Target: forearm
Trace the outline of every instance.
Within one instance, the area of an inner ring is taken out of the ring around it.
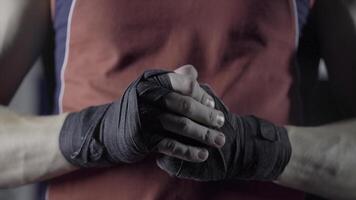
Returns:
[[[351,120],[318,127],[307,128],[305,127],[287,127],[290,140],[292,147],[292,155],[290,161],[281,175],[277,182],[282,185],[309,192],[328,198],[337,199],[356,199],[356,161],[355,157],[356,153],[356,120]]]
[[[16,186],[52,178],[77,169],[69,164],[61,154],[58,141],[60,130],[66,116],[66,114],[48,117],[26,117],[20,116],[0,106],[0,188]]]

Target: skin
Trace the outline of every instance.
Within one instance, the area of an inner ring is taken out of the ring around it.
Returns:
[[[356,162],[354,158],[356,151],[355,145],[356,141],[356,119],[317,127],[304,127],[286,126],[293,150],[291,159],[276,183],[289,187],[317,194],[331,199],[355,199]],[[49,117],[28,117],[18,115],[4,108],[0,108],[0,187],[10,187],[51,178],[77,169],[67,162],[60,153],[58,145],[59,132],[66,114]],[[48,2],[39,0],[19,0],[7,1],[3,0],[1,4],[7,4],[6,10],[11,10],[11,23],[0,23],[0,41],[4,41],[0,47],[0,74],[10,74],[15,76],[14,80],[0,78],[0,85],[13,86],[9,89],[1,89],[1,96],[0,101],[5,105],[11,98],[18,83],[39,54],[42,44],[41,39],[48,27],[49,15],[49,9]],[[222,146],[215,143],[222,134],[207,127],[219,127],[224,118],[218,117],[220,113],[213,109],[213,103],[208,103],[209,96],[196,83],[197,74],[194,68],[190,66],[185,66],[169,75],[175,92],[165,98],[167,109],[176,114],[163,114],[160,119],[165,125],[165,129],[215,147]],[[355,31],[355,23],[344,24],[339,22],[356,22],[352,14],[354,6],[353,1],[331,0],[324,0],[317,2],[316,11],[317,30],[322,55],[326,62],[335,94],[339,97],[339,104],[346,107],[351,104],[346,97],[346,93],[354,90],[339,90],[349,86],[341,81],[346,78],[352,82],[354,73],[338,74],[340,67],[347,70],[351,69],[356,62],[351,52],[356,52]],[[167,138],[157,146],[157,151],[172,156],[195,162],[203,162],[208,156],[208,152]],[[41,13],[25,20],[24,16],[30,15],[32,6],[36,7],[37,13]],[[33,34],[30,29],[31,25],[36,25],[39,34]],[[21,61],[16,61],[18,57],[28,58]],[[7,30],[12,30],[13,35],[9,35]],[[38,41],[36,42],[15,42],[17,41]]]
[[[286,168],[276,182],[281,185],[315,194],[330,199],[346,200],[356,199],[356,169],[356,161],[355,157],[356,153],[356,119],[316,127],[298,127],[288,126],[287,128],[292,148],[292,156]]]
[[[194,67],[190,65],[185,65],[169,75],[173,89],[177,91],[167,95],[165,102],[167,109],[177,114],[165,113],[159,117],[165,129],[173,133],[189,138],[216,148],[222,147],[225,142],[225,138],[224,134],[209,127],[216,127],[218,128],[224,125],[224,116],[222,112],[214,109],[215,104],[213,98],[209,95],[201,88],[196,80],[198,76],[198,74]],[[157,151],[164,154],[192,162],[203,162],[208,158],[209,152],[205,149],[187,145],[172,139],[166,138],[161,141],[157,146]]]
[[[209,127],[221,127],[224,123],[224,116],[222,112],[214,109],[215,104],[212,97],[203,90],[196,81],[198,74],[194,67],[190,65],[187,65],[175,70],[175,73],[169,74],[172,87],[176,92],[168,94],[165,100],[165,104],[168,110],[176,114],[165,113],[159,117],[165,129],[173,133],[189,138],[216,148],[222,147],[225,142],[225,138],[224,134]],[[208,158],[209,152],[205,149],[187,145],[169,138],[164,138],[157,146],[157,151],[164,154],[192,162],[203,162]]]
[[[17,115],[4,107],[0,107],[0,158],[1,162],[0,169],[0,187],[3,188],[13,187],[42,180],[44,180],[70,172],[77,168],[68,163],[60,152],[58,143],[59,131],[64,121],[66,114],[49,117],[30,117]]]

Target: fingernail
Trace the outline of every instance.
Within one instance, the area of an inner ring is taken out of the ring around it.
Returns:
[[[198,155],[199,159],[204,160],[206,160],[208,156],[208,151],[204,150],[203,150],[199,152]]]
[[[206,105],[209,107],[214,108],[215,107],[215,103],[213,99],[207,98],[206,101]]]
[[[217,146],[222,147],[225,143],[225,136],[221,134],[222,135],[217,136],[214,141]]]
[[[224,125],[225,119],[224,115],[221,113],[220,112],[217,116],[217,124],[221,127]]]

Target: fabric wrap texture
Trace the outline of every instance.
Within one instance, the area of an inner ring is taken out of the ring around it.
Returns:
[[[148,153],[152,152],[156,145],[162,138],[158,131],[151,131],[160,127],[157,117],[163,97],[169,93],[172,89],[168,75],[168,71],[154,70],[150,70],[145,72],[127,88],[121,99],[109,104],[90,107],[79,112],[70,113],[63,124],[60,135],[59,142],[61,151],[66,159],[75,166],[84,167],[100,167],[109,166],[119,163],[132,163],[143,159]]]
[[[229,112],[227,108],[207,86],[202,86],[214,99],[216,104],[215,108],[223,112],[225,116],[225,125],[218,130],[225,134],[226,142],[224,146],[220,149],[214,148],[209,148],[209,158],[204,163],[193,163],[166,156],[161,157],[157,161],[158,166],[172,175],[182,178],[194,179],[201,181],[212,181],[233,179],[252,180],[275,180],[283,171],[290,159],[291,155],[291,145],[285,128],[276,126],[274,124],[254,116],[238,116]]]

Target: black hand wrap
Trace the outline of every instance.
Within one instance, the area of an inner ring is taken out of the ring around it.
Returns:
[[[128,87],[121,99],[110,104],[92,107],[88,108],[76,113],[69,114],[62,127],[59,140],[60,148],[63,154],[68,161],[73,164],[80,167],[94,167],[109,166],[118,163],[130,163],[138,161],[142,159],[153,150],[156,145],[162,138],[162,136],[152,131],[154,126],[160,126],[156,115],[160,109],[148,104],[148,102],[152,102],[157,105],[162,104],[163,97],[169,93],[171,89],[171,84],[167,72],[155,70],[147,71]]]
[[[186,178],[204,181],[222,180],[231,179],[256,180],[274,180],[282,173],[290,158],[291,154],[291,147],[286,129],[275,125],[271,123],[253,116],[237,116],[230,113],[220,100],[206,87],[203,88],[215,99],[216,106],[215,108],[223,112],[225,116],[225,124],[219,130],[225,134],[226,138],[226,143],[221,149],[209,148],[209,156],[208,160],[202,163],[193,163],[184,161],[170,157],[164,156],[157,160],[158,166],[171,174],[181,178]]]

